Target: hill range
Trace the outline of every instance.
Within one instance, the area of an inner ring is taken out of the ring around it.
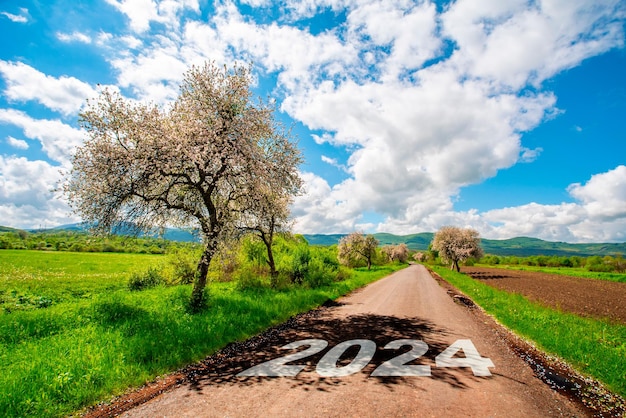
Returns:
[[[518,237],[504,240],[480,239],[485,254],[520,256],[544,255],[551,256],[573,256],[614,255],[619,254],[626,255],[626,243],[573,243],[545,241],[540,239],[527,237]],[[385,233],[379,233],[373,234],[381,245],[396,245],[404,243],[413,251],[426,251],[432,241],[434,233],[425,232],[416,234],[404,235],[397,235]],[[305,239],[312,245],[327,246],[336,245],[345,234],[304,234]],[[198,236],[187,230],[172,228],[167,228],[161,236],[167,240],[189,242],[199,241]],[[51,233],[72,231],[77,232],[85,232],[86,228],[80,224],[71,224],[43,230],[26,230],[30,233]],[[0,232],[19,232],[19,229],[0,226]]]

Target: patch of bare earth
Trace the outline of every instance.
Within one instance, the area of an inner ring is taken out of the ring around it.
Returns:
[[[611,321],[626,324],[626,283],[622,283],[529,271],[511,270],[496,268],[472,267],[463,267],[462,272],[491,286],[504,291],[522,294],[531,300],[562,311],[574,313],[578,315],[600,318],[607,318]]]

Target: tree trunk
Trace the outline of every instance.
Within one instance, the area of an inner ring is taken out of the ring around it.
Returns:
[[[204,290],[206,286],[208,271],[214,251],[215,250],[208,245],[207,244],[198,265],[197,274],[192,293],[190,303],[190,307],[193,312],[198,312],[204,307],[206,302],[204,298]]]
[[[267,251],[267,262],[270,269],[270,279],[272,287],[276,287],[277,281],[276,281],[278,274],[276,270],[275,261],[273,256],[272,243],[272,237],[268,238],[264,233],[262,239],[266,247]]]

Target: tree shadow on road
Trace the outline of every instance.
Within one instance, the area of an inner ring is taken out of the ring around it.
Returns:
[[[403,385],[410,379],[436,379],[459,389],[467,388],[466,379],[481,379],[473,376],[469,369],[460,372],[442,368],[435,368],[435,357],[446,349],[451,343],[446,330],[420,318],[399,318],[391,316],[368,314],[355,315],[340,319],[330,319],[318,314],[306,314],[291,322],[291,326],[278,332],[270,330],[247,341],[229,345],[223,350],[186,370],[188,384],[191,390],[201,392],[208,386],[221,385],[246,386],[256,385],[267,379],[290,379],[293,383],[292,388],[300,388],[304,390],[329,391],[346,384],[346,378],[322,377],[315,373],[315,368],[321,358],[334,346],[348,340],[363,339],[374,341],[376,345],[376,351],[372,359],[366,367],[358,373],[365,379],[374,379],[392,391],[396,385]],[[328,346],[318,353],[289,364],[305,365],[304,370],[295,377],[237,377],[237,374],[255,365],[304,349],[294,350],[280,349],[286,344],[305,339],[320,339],[328,342]],[[389,350],[382,349],[389,342],[402,339],[423,340],[428,346],[428,350],[424,355],[408,364],[431,365],[432,377],[404,377],[400,376],[374,377],[370,376],[373,370],[381,364],[410,350],[410,346]],[[337,363],[338,368],[351,362],[359,351],[359,346],[352,346],[341,355]]]

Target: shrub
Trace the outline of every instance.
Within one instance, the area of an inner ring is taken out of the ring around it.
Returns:
[[[257,267],[246,265],[240,268],[235,275],[235,279],[237,280],[237,286],[240,290],[249,289],[255,289],[267,287],[268,284],[266,280],[264,280],[264,272]]]
[[[165,281],[161,273],[157,268],[153,267],[149,267],[147,271],[143,273],[132,273],[128,283],[129,290],[133,291],[137,291],[158,286],[165,283]]]
[[[315,288],[331,284],[337,275],[337,270],[331,266],[324,263],[322,259],[317,257],[311,259],[308,264],[308,268],[306,274],[303,279],[303,284],[310,288]]]
[[[177,249],[167,255],[167,262],[166,264],[169,278],[171,283],[182,284],[190,284],[194,281],[197,270],[197,264],[200,256],[196,251],[185,249]]]

